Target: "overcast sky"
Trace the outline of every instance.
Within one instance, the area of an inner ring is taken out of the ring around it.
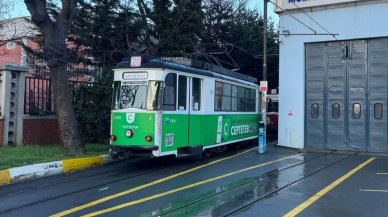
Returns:
[[[24,2],[25,1],[20,0],[16,0],[15,2],[14,0],[14,9],[10,15],[11,15],[11,18],[19,17],[24,16],[28,16],[30,15],[28,11]],[[249,5],[253,8],[259,8],[260,11],[262,11],[263,5],[263,0],[249,0]],[[268,6],[269,16],[272,17],[273,20],[277,22],[278,21],[278,17],[273,11],[272,3],[271,5],[269,2]]]

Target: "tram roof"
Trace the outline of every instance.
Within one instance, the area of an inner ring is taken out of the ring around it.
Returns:
[[[254,83],[257,83],[257,79],[253,77],[229,70],[212,64],[197,60],[190,60],[190,66],[185,64],[177,63],[171,61],[159,59],[160,58],[149,56],[144,55],[136,56],[132,56],[128,58],[124,58],[121,62],[117,64],[116,69],[133,68],[158,68],[167,69],[200,75],[205,76],[218,78],[225,79],[224,75],[225,76],[242,80]],[[141,57],[141,65],[137,67],[131,67],[131,57]]]

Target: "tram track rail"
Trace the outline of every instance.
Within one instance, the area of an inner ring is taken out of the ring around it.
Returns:
[[[218,197],[222,195],[238,189],[258,181],[266,177],[283,172],[302,165],[336,153],[335,151],[329,151],[331,152],[321,154],[315,157],[295,163],[289,165],[283,168],[269,171],[265,173],[247,181],[240,184],[241,185],[234,186],[225,190],[209,195],[187,203],[186,204],[168,211],[163,213],[160,213],[159,216],[165,216],[173,213],[179,210],[184,209],[196,204],[196,203],[200,203],[210,199],[214,197]],[[351,154],[345,154],[348,155],[327,165],[303,176],[290,182],[285,185],[268,192],[262,195],[256,199],[248,202],[238,207],[222,214],[221,216],[231,216],[248,207],[267,198],[271,197],[275,195],[279,192],[320,172],[326,169],[344,161],[358,154],[359,153],[353,153]]]
[[[79,190],[70,191],[65,193],[59,194],[55,196],[49,197],[43,199],[37,200],[31,203],[25,204],[19,206],[15,206],[11,208],[2,210],[0,208],[0,214],[4,214],[18,209],[36,205],[37,204],[64,197],[84,192],[94,189],[103,187],[112,184],[129,179],[150,174],[157,171],[164,169],[162,167],[157,169],[153,169],[145,171],[131,175],[119,178],[106,182],[100,183],[96,185],[86,187]],[[122,171],[128,168],[125,166],[119,168],[101,173],[86,176],[72,179],[52,184],[44,185],[28,189],[7,194],[1,196],[8,197],[13,196],[24,193],[36,191],[47,188],[52,188],[56,186],[87,179],[100,176],[107,175],[112,173]]]
[[[0,206],[0,215],[19,209],[29,207],[38,204],[68,196],[81,193],[86,192],[90,190],[101,188],[122,181],[135,178],[142,176],[146,176],[162,170],[166,169],[166,165],[169,165],[168,162],[175,161],[182,161],[182,159],[160,158],[156,158],[152,159],[138,159],[138,161],[126,163],[124,166],[110,170],[99,173],[82,176],[63,181],[50,184],[43,185],[14,192],[10,193],[6,193],[0,194],[0,198],[2,197],[4,198],[14,196],[20,194],[51,188],[55,188],[57,186],[63,185],[93,178],[96,179],[99,177],[104,176],[122,171],[127,171],[129,166],[135,167],[133,164],[145,162],[147,164],[141,166],[146,167],[152,167],[147,170],[140,170],[136,173],[118,178],[105,182],[103,182],[80,189],[74,190],[37,200],[17,206],[13,206],[12,208],[1,209],[2,207]],[[228,156],[232,156],[239,153],[249,150],[252,146],[246,146],[244,149],[229,151],[216,156],[217,157],[208,157],[207,160],[202,161],[200,165],[204,165],[210,162],[215,161],[220,158]],[[191,168],[194,161],[190,161],[193,163],[182,164],[183,166],[187,165]],[[181,170],[188,170],[186,167]]]
[[[326,169],[344,161],[358,154],[356,153],[352,153],[354,154],[351,154],[346,157],[334,162],[307,175],[293,181],[271,192],[266,195],[263,195],[263,197],[257,199],[247,204],[229,212],[224,215],[225,216],[230,216],[237,213],[245,208],[246,208],[260,201],[270,197],[285,189],[314,175]],[[288,168],[284,168],[278,171],[272,171],[266,174],[268,175],[274,173],[278,173],[282,171],[284,171],[293,167],[298,166],[298,165],[293,165]],[[334,151],[331,152],[323,155],[325,155],[334,154]],[[299,165],[307,163],[305,162],[301,162]]]

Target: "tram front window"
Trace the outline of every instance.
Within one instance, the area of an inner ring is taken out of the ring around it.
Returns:
[[[158,81],[150,81],[149,84],[147,102],[147,110],[159,110],[161,109],[162,99],[162,92],[161,94],[162,88],[162,82]]]
[[[144,85],[123,84],[120,86],[121,82],[114,82],[113,99],[113,109],[123,109],[132,108],[152,110],[160,110],[161,104],[161,87],[162,82],[154,81],[150,81],[148,86]]]

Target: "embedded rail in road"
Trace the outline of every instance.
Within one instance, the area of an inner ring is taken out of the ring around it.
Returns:
[[[339,154],[334,152],[322,153],[298,153],[294,150],[271,146],[266,154],[258,155],[256,147],[247,150],[231,151],[221,155],[201,160],[164,158],[160,159],[150,159],[138,158],[101,168],[40,180],[0,188],[0,215],[9,216],[112,216],[247,216],[260,213],[266,216],[299,215],[314,215],[320,210],[328,208],[321,202],[327,200],[327,196],[334,194],[344,186],[351,185],[353,189],[344,188],[335,198],[344,198],[346,194],[359,197],[355,204],[363,200],[364,194],[379,198],[384,202],[388,200],[388,195],[383,191],[388,188],[385,175],[388,171],[388,159],[383,157],[373,158],[352,153]],[[345,201],[337,201],[336,208],[337,213],[342,213],[349,212],[349,201],[341,212],[340,204]],[[385,206],[375,205],[375,212],[387,212]],[[359,185],[360,179],[372,186]],[[355,176],[363,175],[352,185]],[[368,181],[373,176],[373,181]],[[330,216],[336,213],[332,211]]]

